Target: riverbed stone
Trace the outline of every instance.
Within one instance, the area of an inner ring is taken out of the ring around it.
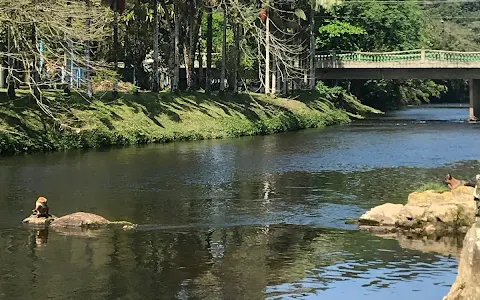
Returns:
[[[440,193],[434,191],[414,192],[409,195],[407,205],[386,203],[373,208],[360,217],[359,222],[360,229],[372,232],[390,232],[407,231],[419,234],[450,234],[456,232],[465,232],[469,226],[475,222],[476,205],[473,199],[473,187],[462,186],[448,192]],[[388,228],[384,227],[393,227],[397,229]]]
[[[480,287],[479,283],[480,279],[480,229],[478,218],[477,221],[471,226],[466,235],[463,242],[463,248],[461,252],[457,276],[455,281],[451,287],[448,294],[442,300],[467,300],[480,299]]]

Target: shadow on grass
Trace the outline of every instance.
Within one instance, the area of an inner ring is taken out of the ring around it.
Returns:
[[[159,126],[161,126],[156,118],[162,115],[167,115],[171,121],[181,122],[181,112],[199,112],[211,118],[216,118],[220,116],[216,109],[221,109],[226,116],[241,115],[251,121],[256,121],[261,118],[254,109],[269,112],[268,106],[272,104],[256,99],[254,99],[248,95],[242,94],[217,96],[219,95],[209,95],[202,93],[180,93],[176,94],[167,92],[158,94],[150,93],[126,94],[121,95],[122,102],[115,102],[111,105],[121,105],[125,104],[131,107],[136,111],[141,111]]]
[[[43,142],[48,143],[46,134],[49,130],[49,128],[54,128],[55,125],[52,119],[40,110],[32,97],[26,95],[13,100],[0,102],[0,120],[15,132],[19,136],[27,136],[43,143]],[[6,94],[0,92],[0,98],[6,97]]]
[[[201,113],[213,119],[236,116],[241,116],[252,122],[261,120],[260,112],[268,118],[282,113],[286,117],[295,121],[296,117],[294,112],[288,108],[276,103],[261,95],[237,94],[226,94],[222,95],[199,93],[176,93],[162,92],[157,94],[149,92],[131,93],[120,93],[118,98],[115,100],[111,92],[99,92],[95,94],[95,99],[100,101],[105,105],[101,108],[103,116],[97,118],[110,130],[116,129],[113,121],[122,121],[123,119],[118,113],[117,107],[126,105],[136,113],[142,113],[158,126],[165,129],[159,120],[162,115],[175,122],[182,122],[182,113],[187,112]],[[51,129],[52,120],[41,111],[33,99],[29,96],[27,91],[20,91],[16,93],[21,96],[14,100],[6,100],[6,93],[0,93],[0,116],[10,127],[15,128],[29,136],[39,138],[48,125]],[[71,109],[86,111],[99,109],[99,107],[80,94],[72,92],[70,97],[59,91],[45,91],[45,100],[48,105],[61,113],[63,117],[76,122],[76,116],[72,113]],[[318,95],[301,95],[302,101],[313,109],[323,111],[325,107],[319,107],[315,100],[318,100]],[[25,120],[35,115],[42,124],[41,128],[33,130],[31,124],[26,124]]]

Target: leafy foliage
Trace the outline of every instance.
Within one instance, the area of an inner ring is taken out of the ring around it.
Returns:
[[[473,3],[454,3],[448,2],[422,6],[416,1],[408,0],[406,1],[364,1],[346,1],[330,10],[323,11],[324,16],[318,27],[318,35],[316,42],[318,50],[381,51],[411,50],[426,47],[436,49],[462,51],[478,51],[480,40],[478,33],[480,26],[480,6]],[[367,80],[353,80],[349,85],[354,86],[355,93],[365,104],[384,109],[395,109],[408,104],[414,104],[427,103],[431,101],[467,101],[468,86],[466,80]]]
[[[343,50],[347,49],[352,50],[359,50],[357,43],[358,39],[367,34],[367,31],[363,28],[359,26],[348,23],[348,22],[336,20],[327,20],[324,25],[319,26],[319,35],[316,40],[317,46],[322,49],[337,50]]]
[[[435,192],[441,193],[449,191],[448,187],[444,184],[437,182],[427,182],[416,188],[415,191],[419,192],[423,192],[429,190],[431,190]]]

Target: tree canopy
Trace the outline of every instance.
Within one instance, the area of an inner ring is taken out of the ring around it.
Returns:
[[[50,72],[65,85],[87,91],[88,86],[102,81],[129,82],[138,88],[155,90],[202,89],[211,90],[217,84],[227,82],[226,88],[235,91],[238,86],[258,91],[266,89],[276,93],[292,93],[296,90],[311,88],[313,55],[315,51],[345,50],[350,51],[388,51],[417,49],[421,47],[446,50],[477,51],[480,43],[480,4],[473,2],[456,2],[436,0],[430,2],[413,0],[397,1],[370,0],[366,1],[299,1],[175,0],[0,0],[0,44],[5,65],[9,69],[7,82],[10,88],[28,81],[33,92],[42,95],[35,85],[55,81],[47,76]],[[370,105],[377,106],[382,102],[391,107],[412,103],[420,103],[445,94],[457,93],[465,98],[465,81],[428,81],[412,80],[400,81],[370,80],[360,81],[325,82],[342,86]]]

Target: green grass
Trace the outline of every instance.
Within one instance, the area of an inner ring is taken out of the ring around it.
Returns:
[[[176,141],[181,140],[195,140],[270,134],[280,132],[348,123],[351,117],[368,111],[368,107],[361,106],[361,112],[355,107],[355,115],[343,108],[338,108],[330,101],[313,96],[296,99],[275,98],[260,94],[246,94],[217,96],[202,93],[174,94],[165,92],[157,94],[147,92],[122,94],[114,101],[110,93],[97,94],[90,101],[77,94],[67,97],[57,92],[45,92],[44,103],[50,107],[57,121],[43,112],[26,91],[18,90],[16,100],[7,100],[4,92],[0,94],[0,154],[27,152],[62,150],[76,148],[90,148]]]
[[[449,191],[448,187],[445,184],[437,182],[427,182],[420,186],[414,191],[419,192],[423,192],[428,190],[432,190],[436,192],[441,193]]]

